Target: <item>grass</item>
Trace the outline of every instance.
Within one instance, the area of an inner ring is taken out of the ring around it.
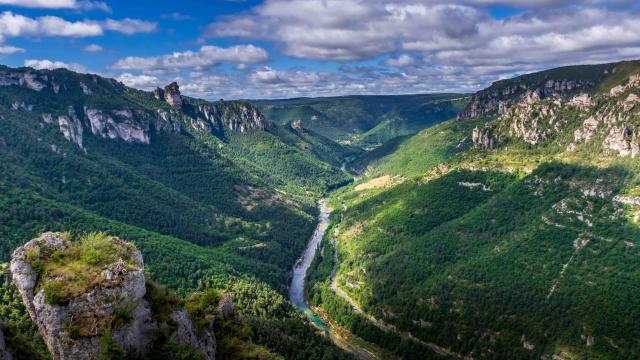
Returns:
[[[122,258],[127,268],[133,268],[138,265],[133,262],[132,254],[135,249],[134,245],[103,233],[93,232],[85,235],[74,241],[65,250],[55,250],[42,247],[30,247],[26,249],[26,256],[32,267],[38,275],[37,287],[45,291],[45,301],[49,304],[65,305],[73,298],[85,293],[91,288],[97,286],[105,280],[102,273],[104,269],[111,267]],[[55,234],[66,239],[70,238],[70,234],[59,233]]]

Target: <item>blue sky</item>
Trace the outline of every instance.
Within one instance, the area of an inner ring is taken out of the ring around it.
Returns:
[[[637,1],[484,0],[480,1],[400,0],[226,0],[193,1],[0,0],[0,63],[15,67],[27,65],[37,68],[63,67],[116,78],[128,85],[147,90],[176,80],[185,94],[206,98],[269,98],[355,94],[394,94],[436,92],[473,92],[499,79],[523,73],[567,64],[604,62],[640,58],[640,25]]]

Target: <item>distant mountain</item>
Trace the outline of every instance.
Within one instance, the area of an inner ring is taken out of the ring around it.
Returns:
[[[306,334],[309,330],[285,299],[289,272],[313,230],[317,198],[327,191],[350,181],[352,177],[338,168],[353,151],[312,132],[271,123],[251,104],[235,101],[209,102],[182,96],[176,83],[152,92],[134,90],[112,79],[62,70],[0,67],[0,257],[5,262],[15,248],[44,231],[71,231],[75,234],[102,231],[134,241],[145,257],[145,267],[158,280],[182,294],[211,287],[225,289],[237,299],[239,312],[253,323],[253,330],[272,350],[303,359],[307,350],[316,347],[329,356],[340,358],[343,354],[320,337]],[[22,320],[7,323],[10,332],[25,328]],[[2,287],[2,294],[12,293],[10,283]],[[0,314],[12,314],[12,310],[0,308]]]
[[[331,195],[334,240],[322,243],[324,257],[316,259],[315,273],[311,275],[311,298],[342,324],[367,340],[381,344],[404,358],[426,358],[441,353],[473,358],[528,359],[615,359],[640,357],[635,318],[640,318],[638,258],[640,251],[640,168],[638,164],[640,123],[640,61],[565,67],[503,80],[473,95],[458,120],[444,122],[417,134],[395,140],[361,156],[349,166],[364,170],[363,179]],[[352,312],[348,299],[364,310],[365,317]],[[332,285],[333,258],[339,260]],[[336,249],[336,256],[326,256]]]
[[[374,96],[354,96],[315,98],[301,98],[278,100],[250,100],[271,121],[281,124],[288,124],[300,121],[301,125],[333,140],[362,146],[379,145],[394,137],[411,134],[445,120],[455,117],[468,101],[468,97],[460,94],[424,94],[420,95]]]

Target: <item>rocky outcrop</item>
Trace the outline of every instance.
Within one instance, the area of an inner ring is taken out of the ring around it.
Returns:
[[[582,80],[556,79],[549,79],[545,81],[538,79],[530,79],[532,75],[526,75],[514,79],[498,81],[486,89],[478,92],[471,97],[470,101],[463,111],[459,114],[458,118],[473,118],[486,117],[504,114],[512,106],[516,104],[532,104],[541,100],[548,99],[558,99],[567,100],[584,90],[589,90],[594,87],[594,83]],[[580,98],[575,101],[580,101],[585,99]]]
[[[91,89],[83,82],[80,82],[79,84],[82,90],[85,95],[91,95],[92,93]]]
[[[583,121],[582,126],[574,132],[574,143],[586,142],[595,138],[602,139],[603,150],[607,153],[625,157],[636,157],[640,155],[640,143],[638,136],[637,116],[640,111],[637,106],[640,101],[640,97],[635,93],[640,86],[640,75],[633,75],[626,81],[625,85],[620,85],[612,88],[608,95],[609,99],[592,114]],[[570,148],[574,148],[576,144],[570,144]]]
[[[577,107],[581,109],[587,109],[591,107],[595,104],[595,102],[592,97],[588,94],[587,93],[584,93],[577,95],[572,98],[568,101],[568,104]]]
[[[205,359],[215,359],[216,341],[211,327],[197,332],[185,309],[174,308],[168,316],[169,322],[157,320],[152,316],[149,300],[145,297],[146,287],[142,255],[134,246],[115,238],[105,240],[110,247],[101,250],[110,256],[107,261],[97,262],[91,259],[89,267],[84,268],[83,276],[79,277],[65,270],[52,270],[50,265],[44,274],[41,269],[55,257],[66,259],[81,250],[71,243],[61,233],[46,233],[14,250],[10,267],[14,282],[31,317],[37,325],[53,358],[58,359],[95,359],[99,351],[101,339],[106,334],[111,334],[113,338],[129,356],[143,356],[153,351],[152,347],[161,329],[171,329],[169,338],[176,343],[189,345],[205,354]],[[64,266],[64,261],[76,261],[72,259],[59,261],[56,266]],[[66,291],[65,296],[57,295],[56,291]],[[63,288],[57,289],[54,284],[60,284]]]
[[[70,141],[76,144],[81,148],[83,147],[83,127],[75,112],[75,110],[71,105],[68,109],[69,116],[62,115],[58,117],[58,122],[59,128],[65,138]]]
[[[158,100],[164,101],[164,90],[158,87],[153,91],[154,98]]]
[[[610,90],[609,95],[614,97],[619,95],[626,91],[628,89],[632,87],[640,87],[640,74],[636,74],[629,77],[626,83],[626,84],[617,85]]]
[[[178,84],[175,82],[170,83],[172,84],[167,85],[164,89],[164,98],[166,102],[170,105],[175,108],[180,108],[182,105],[182,98],[180,93]]]
[[[529,144],[535,145],[544,140],[548,139],[554,133],[560,131],[562,125],[565,121],[556,114],[562,105],[560,99],[540,101],[537,96],[532,95],[523,100],[523,102],[512,106],[505,114],[501,116],[500,121],[509,123],[509,136],[518,138]]]
[[[226,129],[233,131],[237,131],[244,133],[250,130],[265,130],[269,124],[262,114],[253,106],[247,103],[235,102],[219,102],[215,103],[201,103],[194,107],[196,117],[191,119],[191,125],[195,128],[202,130],[209,133]]]
[[[149,127],[148,123],[138,118],[134,118],[133,113],[129,110],[116,110],[112,111],[112,115],[104,114],[101,110],[88,108],[85,105],[84,112],[90,124],[92,133],[103,138],[114,139],[121,139],[127,142],[137,142],[145,144],[149,144]],[[117,123],[114,119],[114,117],[119,120]]]
[[[191,128],[217,135],[227,130],[245,133],[251,130],[265,130],[270,124],[255,107],[247,103],[232,101],[209,102],[181,96],[178,84],[174,82],[153,92],[153,97],[171,106],[159,106],[158,102],[140,101],[131,98],[130,94],[144,97],[149,95],[127,88],[124,84],[94,75],[77,75],[62,69],[53,70],[11,69],[0,65],[0,86],[21,86],[38,92],[50,87],[51,105],[39,101],[32,97],[23,99],[11,97],[6,106],[15,111],[32,111],[36,109],[44,124],[57,124],[62,135],[69,141],[84,149],[84,138],[90,129],[91,134],[105,139],[118,140],[134,143],[149,144],[151,130],[157,133],[176,132]],[[59,76],[59,72],[69,72],[64,77]],[[94,84],[100,84],[100,93]],[[66,113],[58,109],[69,108]],[[33,106],[26,101],[36,101]],[[81,93],[86,96],[75,96]],[[120,109],[112,107],[120,105]],[[116,98],[104,99],[111,96]]]
[[[8,72],[2,71],[0,74],[0,86],[19,86],[27,88],[38,92],[44,89],[46,86],[47,77],[35,72],[30,71],[22,72]]]
[[[473,147],[483,149],[492,149],[494,146],[495,139],[493,134],[493,130],[490,126],[486,125],[483,129],[477,126],[473,129],[472,136]]]
[[[14,110],[19,110],[32,111],[33,109],[33,105],[28,105],[23,101],[14,101],[11,105],[11,109]]]
[[[628,128],[623,126],[621,127],[615,127],[611,128],[606,138],[604,139],[603,144],[605,151],[613,152],[623,157],[629,156],[634,158],[640,155],[640,145],[638,141],[637,130],[631,130]]]

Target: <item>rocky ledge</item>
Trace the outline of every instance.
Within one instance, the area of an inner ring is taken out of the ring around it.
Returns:
[[[133,244],[102,234],[90,234],[77,241],[71,242],[68,235],[61,233],[45,233],[15,250],[12,256],[10,267],[14,282],[32,319],[37,325],[53,358],[58,359],[96,359],[100,352],[101,342],[110,341],[115,342],[127,356],[141,357],[153,352],[159,343],[158,334],[170,334],[161,341],[188,346],[205,359],[215,359],[216,342],[213,330],[214,315],[208,316],[204,322],[199,318],[197,327],[180,301],[173,301],[170,306],[159,306],[168,310],[165,315],[151,312],[158,297],[148,293],[154,286],[145,280],[143,258]]]

